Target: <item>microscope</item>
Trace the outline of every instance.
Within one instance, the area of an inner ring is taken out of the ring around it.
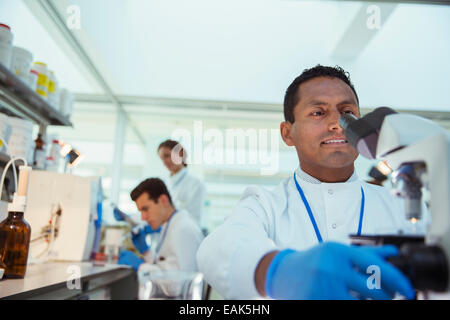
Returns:
[[[380,107],[359,119],[350,114],[342,115],[339,122],[345,133],[348,142],[363,156],[370,159],[379,159],[384,161],[392,170],[391,178],[394,194],[404,199],[405,203],[405,218],[414,224],[422,218],[422,187],[430,192],[430,203],[431,223],[424,238],[420,242],[417,238],[404,237],[401,241],[393,242],[399,249],[399,255],[387,260],[402,271],[410,280],[415,289],[419,291],[450,292],[449,276],[450,248],[450,134],[444,129],[432,121],[415,115],[398,113],[392,109],[385,107]],[[385,238],[396,238],[393,236]]]

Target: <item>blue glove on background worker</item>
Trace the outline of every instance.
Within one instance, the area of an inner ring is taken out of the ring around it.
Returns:
[[[277,299],[364,299],[392,299],[396,291],[409,299],[415,298],[415,291],[407,278],[396,268],[383,259],[398,254],[398,250],[395,246],[367,247],[350,246],[331,242],[318,245],[310,250],[302,251],[296,251],[289,249],[279,252],[272,261],[267,272],[265,289],[268,296]],[[380,284],[380,289],[369,289],[368,280],[374,272],[367,272],[369,266],[375,266],[379,268]]]
[[[143,262],[144,264],[144,260],[140,258],[134,253],[128,250],[125,250],[120,253],[119,257],[118,264],[128,265],[130,266],[137,271],[139,267]]]
[[[132,232],[132,241],[136,249],[142,254],[143,254],[149,250],[149,247],[146,241],[147,232],[145,231],[145,227],[144,229],[140,228],[138,233],[134,234]]]

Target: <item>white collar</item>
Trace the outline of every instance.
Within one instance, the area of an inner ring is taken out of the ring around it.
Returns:
[[[185,174],[188,168],[184,167],[175,174],[169,177],[170,180],[172,184],[177,183]]]
[[[296,171],[296,176],[300,178],[302,180],[306,182],[308,182],[312,184],[322,184],[322,182],[316,178],[303,171],[300,166],[299,166]],[[353,173],[350,178],[346,181],[344,182],[353,182],[359,179],[356,173],[356,170],[354,170]]]

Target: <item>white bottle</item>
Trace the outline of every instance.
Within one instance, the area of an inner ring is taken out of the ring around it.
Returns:
[[[6,68],[10,69],[11,65],[12,50],[13,36],[13,32],[12,34],[11,29],[8,25],[0,23],[0,63],[4,65]]]
[[[33,60],[33,56],[31,52],[23,48],[14,46],[12,50],[11,67],[11,71],[18,77],[26,84],[28,84],[28,80],[32,62]]]
[[[57,172],[59,168],[60,160],[60,149],[61,149],[58,138],[56,135],[51,135],[50,134],[49,139],[51,143],[50,146],[50,150],[49,154],[47,158],[47,166],[46,166],[48,171],[52,171]]]

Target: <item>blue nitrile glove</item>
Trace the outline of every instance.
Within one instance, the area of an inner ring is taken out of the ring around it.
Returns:
[[[117,221],[124,221],[123,213],[124,215],[124,213],[116,207],[114,207],[113,212],[114,216]]]
[[[396,291],[409,299],[414,299],[415,293],[409,280],[396,268],[383,259],[398,254],[398,250],[395,246],[367,247],[350,246],[331,242],[327,242],[305,251],[296,251],[289,249],[279,252],[272,261],[267,272],[265,288],[267,295],[275,299],[366,299],[392,299]],[[373,288],[377,281],[372,281],[376,273],[372,270],[379,270],[380,288]],[[370,284],[373,289],[368,288]]]
[[[132,241],[136,249],[142,254],[148,251],[149,249],[149,247],[146,241],[146,236],[145,227],[144,229],[140,228],[138,233],[134,234],[133,232],[132,235]]]
[[[118,263],[119,264],[129,265],[137,271],[139,267],[145,261],[140,258],[134,253],[128,250],[127,250],[120,252]]]
[[[150,225],[146,224],[146,226],[144,228],[144,232],[147,234],[157,233],[161,231],[161,226],[157,229],[156,230],[152,229]]]

